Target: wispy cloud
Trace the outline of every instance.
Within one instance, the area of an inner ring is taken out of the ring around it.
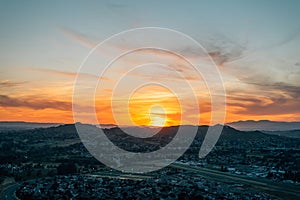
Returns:
[[[207,50],[207,54],[215,61],[217,65],[222,65],[225,63],[234,61],[242,58],[245,47],[235,42],[234,42],[223,36],[222,38],[216,38],[204,40],[204,46]],[[112,43],[110,47],[123,50],[128,50],[137,49],[134,51],[135,53],[152,54],[162,57],[173,58],[174,60],[175,55],[171,52],[161,50],[154,48],[150,48],[136,49],[136,47],[140,45],[131,44],[125,39],[127,38],[123,38],[118,40],[114,43]],[[92,37],[71,29],[62,27],[64,28],[60,28],[63,34],[72,40],[86,47],[91,48],[95,47],[97,43],[96,42],[97,40]],[[192,46],[182,46],[178,48],[177,47],[176,52],[180,55],[184,55],[190,58],[200,57],[207,59],[207,55],[203,52],[199,52],[199,49]]]
[[[300,97],[300,86],[291,85],[287,83],[283,82],[276,82],[272,83],[251,83],[255,85],[259,88],[259,89],[269,91],[273,91],[274,93],[278,93],[285,94],[288,96],[285,98],[299,99]]]
[[[3,80],[1,81],[0,82],[0,88],[8,88],[12,87],[21,86],[27,83],[28,83],[28,81],[16,82],[8,80]]]
[[[63,27],[61,27],[59,28],[64,35],[69,38],[83,46],[88,48],[92,48],[96,46],[97,42],[96,42],[97,40],[91,37],[77,31],[73,30],[69,28]]]
[[[228,101],[227,105],[234,113],[244,115],[264,116],[271,115],[296,114],[300,114],[300,103],[299,99],[288,98],[282,95],[270,96],[271,97],[253,96],[243,94],[238,97],[239,96],[228,96]]]
[[[69,77],[73,79],[77,76],[77,73],[75,72],[70,72],[58,70],[51,69],[33,68],[25,68],[28,70],[35,72],[37,72],[51,74],[60,76]],[[80,73],[80,78],[95,79],[99,79],[100,77],[92,74],[82,73]],[[101,80],[105,81],[109,81],[110,79],[106,77],[102,77],[101,76]]]
[[[12,97],[5,95],[0,95],[0,106],[5,107],[25,107],[30,108],[36,110],[51,108],[51,109],[64,110],[71,110],[72,106],[72,104],[71,102],[61,101],[54,100],[42,99],[38,97]]]
[[[300,106],[299,102],[300,94],[300,88],[297,82],[282,81],[275,77],[276,70],[268,70],[267,67],[263,70],[259,70],[263,64],[264,63],[256,59],[256,53],[265,51],[270,46],[261,47],[254,50],[251,50],[244,44],[221,35],[209,39],[203,39],[204,47],[206,48],[208,55],[200,54],[195,48],[187,46],[181,46],[176,50],[193,58],[207,59],[209,55],[221,69],[223,73],[237,79],[239,84],[244,84],[250,86],[247,90],[251,87],[257,94],[235,94],[242,91],[238,89],[229,88],[228,93],[228,105],[232,113],[243,115],[276,115],[300,113]],[[157,58],[167,60],[170,68],[161,67],[158,74],[157,72],[154,77],[152,73],[143,73],[146,71],[136,71],[129,74],[145,80],[154,81],[159,81],[168,80],[176,82],[184,80],[195,81],[201,81],[202,78],[196,74],[193,68],[175,55],[169,52],[155,49],[148,48],[144,49],[136,50],[133,55],[126,58],[125,62],[136,65],[143,64],[147,61],[155,60]],[[91,47],[91,43],[92,39],[83,34],[77,33],[73,31],[67,36],[82,45]],[[288,43],[298,37],[300,31],[295,31],[272,46],[280,46]],[[120,50],[129,50],[133,48],[126,40],[119,40],[120,43],[115,43],[111,47]],[[279,70],[279,75],[281,78],[288,75],[292,70]],[[296,71],[293,71],[293,77],[297,76],[299,63],[294,61],[293,65]],[[205,113],[210,111],[210,104],[206,104],[200,108]],[[191,109],[187,108],[188,112],[193,112],[193,105]],[[123,69],[118,73],[124,73],[127,69]],[[251,59],[244,62],[244,59],[251,57]],[[171,73],[172,70],[179,73]],[[259,68],[255,68],[256,64]]]

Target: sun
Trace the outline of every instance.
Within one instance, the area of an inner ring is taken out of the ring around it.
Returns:
[[[162,106],[158,105],[153,105],[149,110],[149,115],[150,121],[149,125],[151,126],[164,127],[166,124],[166,114],[165,110]]]
[[[161,86],[153,85],[144,86],[134,91],[130,97],[128,104],[128,114],[130,115],[124,117],[124,119],[128,119],[128,124],[135,126],[147,126],[164,127],[169,126],[176,125],[180,124],[181,120],[181,107],[176,95],[175,95],[168,89]],[[119,106],[121,108],[123,107]]]

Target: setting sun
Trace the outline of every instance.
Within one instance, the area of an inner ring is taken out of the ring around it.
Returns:
[[[181,110],[180,105],[176,96],[167,89],[160,86],[156,86],[150,85],[152,86],[146,86],[139,89],[132,95],[129,101],[129,109],[130,119],[133,124],[140,126],[160,126],[158,127],[176,125],[180,124],[181,118]]]
[[[150,120],[151,120],[149,125],[152,126],[157,126],[161,127],[165,126],[166,121],[166,117],[164,108],[162,106],[158,105],[155,105],[151,107],[149,115],[150,116]]]

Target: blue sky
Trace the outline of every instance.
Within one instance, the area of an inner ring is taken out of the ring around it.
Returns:
[[[274,120],[283,120],[292,121],[299,120],[300,112],[298,101],[300,94],[300,60],[299,56],[300,48],[300,1],[274,1],[266,0],[264,1],[0,1],[0,44],[1,102],[2,110],[9,116],[6,120],[22,119],[26,120],[26,113],[16,116],[13,109],[24,108],[42,113],[41,109],[37,110],[28,103],[23,105],[19,101],[12,105],[4,102],[8,99],[25,98],[22,102],[26,102],[32,99],[39,102],[48,99],[59,102],[69,103],[72,95],[72,73],[76,72],[80,64],[93,46],[112,35],[122,31],[134,28],[151,26],[169,28],[180,31],[192,37],[203,45],[208,51],[218,66],[223,76],[231,109],[228,120],[234,120],[241,117],[246,118],[263,119],[272,116]],[[55,104],[51,109],[51,113],[55,113]],[[38,120],[38,113],[36,117],[28,120]],[[41,117],[46,120],[46,114]],[[61,90],[54,90],[59,86]],[[70,118],[69,114],[65,116]]]

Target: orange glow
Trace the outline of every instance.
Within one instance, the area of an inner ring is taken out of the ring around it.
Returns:
[[[180,104],[176,96],[169,90],[160,86],[145,86],[135,91],[128,100],[107,98],[99,96],[96,99],[96,109],[98,121],[103,124],[133,125],[142,126],[166,126],[181,125],[181,109]],[[115,101],[113,109],[112,108],[111,101]],[[125,107],[128,107],[128,114],[126,111]]]
[[[188,121],[182,121],[181,118],[183,115],[186,119],[197,117],[197,113],[193,113],[194,105],[188,107],[180,106],[179,101],[175,95],[167,89],[159,86],[152,86],[154,85],[141,88],[131,95],[131,97],[127,103],[129,109],[127,114],[121,105],[114,109],[114,115],[112,114],[110,91],[105,91],[106,93],[101,96],[96,97],[96,111],[100,123],[107,124],[133,125],[148,126],[170,126],[184,124],[193,124]],[[2,94],[2,106],[0,106],[0,121],[18,121],[39,122],[74,123],[71,105],[72,93],[69,86],[56,89],[43,87],[30,90],[25,89],[17,95],[7,94],[11,99],[6,103]],[[279,112],[274,114],[270,113],[255,113],[257,112],[248,113],[248,107],[253,105],[245,95],[240,95],[236,99],[227,98],[227,106],[226,119],[225,123],[240,120],[261,120],[266,119],[274,121],[298,121],[300,117],[298,112],[290,113]],[[209,124],[211,115],[209,98],[208,100],[200,101],[200,115],[201,119],[199,124]],[[255,96],[254,102],[260,102],[261,106],[266,106],[274,103],[267,98]],[[88,112],[82,123],[91,123],[91,117]],[[183,101],[186,105],[189,100],[187,99]],[[82,101],[83,106],[88,106]],[[53,95],[47,97],[50,93]],[[293,106],[293,104],[288,105]]]
[[[67,110],[45,109],[38,110],[22,107],[0,107],[0,121],[16,121],[39,122],[68,123],[74,123],[72,112],[71,110]],[[294,113],[296,114],[259,115],[252,115],[238,114],[234,113],[239,109],[234,106],[227,106],[226,123],[234,121],[251,119],[254,120],[261,120],[268,119],[274,121],[298,121],[300,117],[300,114]],[[150,105],[144,109],[138,109],[138,106],[134,106],[132,105],[130,113],[132,117],[133,122],[138,125],[159,125],[159,117],[156,123],[151,124],[151,116],[149,116],[149,111]],[[112,114],[109,107],[104,107],[110,103],[104,102],[101,106],[95,107],[98,109],[97,114],[100,122],[104,124],[116,124]],[[185,123],[180,123],[181,114],[172,112],[170,113],[167,112],[168,108],[173,109],[171,104],[164,105],[162,106],[167,114],[161,118],[166,120],[163,126],[169,126],[181,124],[187,124]],[[210,112],[200,113],[201,117],[200,124],[209,124]],[[89,116],[87,116],[85,123],[89,123]],[[139,112],[134,112],[134,110],[139,110]],[[142,103],[138,103],[141,105]]]
[[[132,121],[135,125],[144,126],[164,126],[181,125],[181,108],[176,96],[167,89],[160,86],[147,86],[141,88],[134,93],[131,97],[129,101],[129,113]],[[147,91],[151,91],[150,93]]]

